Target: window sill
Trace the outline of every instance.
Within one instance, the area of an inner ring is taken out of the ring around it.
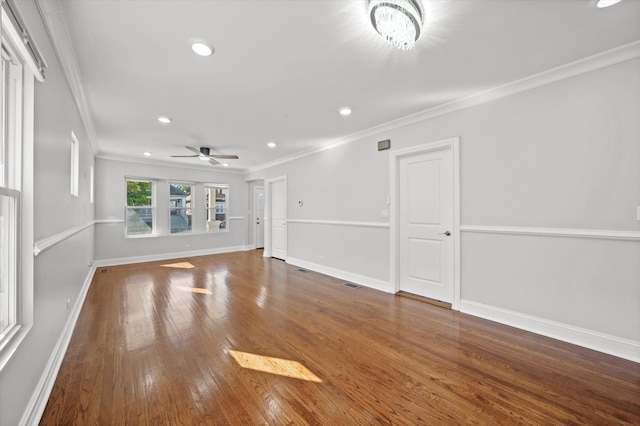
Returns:
[[[23,326],[17,327],[17,331],[13,331],[13,335],[6,340],[9,340],[5,344],[0,351],[0,373],[14,354],[22,342],[26,337],[28,333],[32,327],[31,325],[27,326]]]

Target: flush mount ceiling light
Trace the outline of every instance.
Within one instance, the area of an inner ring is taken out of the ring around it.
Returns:
[[[369,11],[372,24],[375,30],[390,44],[402,50],[407,50],[413,48],[421,33],[422,21],[422,11],[418,0],[369,0]]]
[[[193,38],[189,40],[189,43],[193,52],[200,56],[205,56],[203,57],[210,56],[214,52],[214,48],[208,43],[201,39],[197,39]]]
[[[351,108],[344,106],[346,107],[341,107],[338,111],[340,115],[344,116],[348,116],[351,115],[352,111]]]
[[[266,144],[268,145],[267,146],[270,148],[274,148],[276,147],[276,143],[274,142],[270,142]]]
[[[146,156],[150,156],[153,154],[150,152],[144,152],[143,155]]]
[[[620,2],[622,0],[598,0],[597,4],[595,5],[599,8],[605,8],[616,4]]]
[[[159,122],[162,124],[168,124],[172,122],[171,118],[164,116],[160,116],[158,117],[157,118],[158,122]]]

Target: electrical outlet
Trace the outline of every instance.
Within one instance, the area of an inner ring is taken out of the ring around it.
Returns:
[[[69,310],[70,308],[70,298],[68,298],[66,302],[66,309]]]

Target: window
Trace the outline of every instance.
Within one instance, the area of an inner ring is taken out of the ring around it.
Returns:
[[[169,183],[170,199],[169,198],[170,207],[170,230],[171,234],[178,233],[192,232],[192,200],[191,196],[193,188],[191,184],[175,183]]]
[[[153,234],[155,229],[154,206],[155,202],[154,192],[155,186],[153,181],[147,180],[137,180],[127,179],[126,183],[127,187],[126,227],[126,232],[127,236],[132,236]]]
[[[17,249],[19,228],[19,191],[0,187],[0,348],[5,340],[17,331],[19,325],[18,306],[18,257],[19,253]]]
[[[94,194],[95,180],[95,176],[94,165],[90,166],[90,203],[93,204],[94,202]]]
[[[3,0],[1,5],[0,92],[0,371],[28,333],[33,323],[33,135],[35,78],[44,82],[44,61],[30,39],[28,32],[21,19],[15,12],[13,0]]]
[[[72,196],[78,197],[79,179],[79,143],[74,133],[72,131],[71,136],[70,165],[70,192]]]
[[[229,230],[227,213],[228,207],[229,190],[228,185],[207,185],[205,188],[206,224],[207,232],[224,232]]]
[[[2,79],[1,86],[2,100],[0,107],[2,118],[2,139],[0,153],[0,309],[0,348],[4,347],[19,330],[21,325],[20,306],[19,302],[20,292],[19,267],[20,263],[19,240],[19,229],[21,184],[19,175],[21,168],[21,142],[20,138],[21,130],[21,82],[22,68],[15,55],[6,44],[3,37],[2,52]]]

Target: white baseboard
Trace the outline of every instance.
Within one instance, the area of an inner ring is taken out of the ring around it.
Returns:
[[[247,245],[237,246],[188,251],[167,253],[154,255],[138,256],[130,257],[95,260],[93,264],[97,267],[101,267],[147,262],[176,259],[181,258],[201,256],[242,251],[248,251],[253,249]]]
[[[389,282],[333,268],[323,265],[321,265],[295,258],[288,257],[286,262],[292,265],[337,278],[374,289],[389,293],[395,293],[395,290],[391,288],[391,286]]]
[[[49,398],[75,328],[76,323],[80,313],[93,278],[96,268],[92,267],[88,273],[65,325],[55,346],[32,396],[24,412],[19,424],[21,426],[37,426],[39,423]]]
[[[640,342],[609,335],[541,318],[467,300],[462,300],[460,307],[461,312],[493,321],[556,339],[640,363]]]

